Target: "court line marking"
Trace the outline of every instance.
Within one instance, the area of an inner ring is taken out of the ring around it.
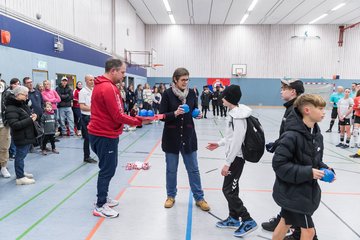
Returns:
[[[96,172],[77,188],[72,192],[68,195],[54,207],[49,211],[42,217],[33,224],[28,228],[20,235],[15,239],[17,240],[21,239],[25,236],[33,229],[39,224],[42,222],[49,216],[58,208],[62,205],[71,197],[76,193],[83,187],[91,180],[96,176],[98,175],[98,169]],[[149,129],[146,131],[136,139],[121,152],[118,154],[120,155],[134,144],[140,139],[147,133],[151,130]]]
[[[350,225],[345,222],[345,220],[344,220],[338,215],[327,205],[322,201],[320,202],[331,212],[347,227],[357,236],[359,237],[357,238],[360,238],[360,234],[353,229]]]
[[[51,184],[43,189],[39,192],[34,195],[24,202],[14,208],[0,218],[0,222],[19,210],[24,207],[31,202],[46,192],[56,185],[59,181],[61,181],[65,179],[74,173],[86,164],[84,163],[72,170],[64,176],[60,178],[58,182]]]
[[[86,163],[82,163],[82,164],[69,172],[62,177],[57,182],[50,185],[46,187],[36,194],[31,197],[27,200],[14,208],[0,218],[0,222],[2,221],[19,210],[24,207],[31,202],[49,190],[56,185],[56,184],[70,176],[82,167],[86,165]],[[130,135],[131,134],[127,134],[118,141],[120,142],[124,140],[124,139]]]
[[[188,213],[187,218],[187,225],[186,229],[185,240],[191,240],[192,228],[192,218],[193,202],[193,195],[191,189],[189,192]]]
[[[85,239],[88,240],[92,239],[92,238],[99,229],[103,222],[104,222],[105,218],[100,218],[90,232]],[[150,158],[153,153],[161,142],[161,139],[159,139],[146,158],[144,162],[150,161],[149,160]],[[132,176],[128,182],[128,184],[132,184],[131,183],[135,178],[139,174],[140,170],[137,170]],[[120,193],[116,196],[116,200],[120,200],[120,199],[123,195],[125,192],[127,188],[123,188]]]
[[[346,196],[344,195],[356,196],[360,196],[360,192],[334,192],[322,191],[322,194],[327,195],[337,195],[342,196],[340,195]],[[274,191],[271,189],[240,189],[240,192],[251,192],[270,193]],[[164,186],[151,186],[135,185],[131,185],[133,186],[129,186],[129,188],[152,189],[163,189],[166,187]],[[222,188],[203,188],[203,190],[212,191],[222,191]],[[185,186],[181,186],[176,188],[186,190],[190,189],[190,187]]]

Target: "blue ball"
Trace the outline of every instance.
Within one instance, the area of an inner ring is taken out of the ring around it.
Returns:
[[[182,106],[181,104],[181,108],[185,111],[183,112],[188,113],[190,110],[189,106],[187,104],[183,104]]]
[[[141,116],[145,117],[149,114],[148,113],[146,109],[142,109],[141,111],[140,109],[140,113],[139,116]]]
[[[333,172],[331,170],[324,168],[319,169],[322,170],[326,173],[325,174],[320,180],[324,181],[325,182],[330,182],[328,183],[332,182],[335,176]]]
[[[154,111],[150,110],[147,111],[147,116],[152,117],[154,116]]]
[[[192,111],[192,117],[195,118],[200,114],[200,110],[196,108]]]

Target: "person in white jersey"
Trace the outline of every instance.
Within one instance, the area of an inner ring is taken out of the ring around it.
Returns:
[[[89,138],[88,133],[87,127],[90,121],[91,109],[91,98],[94,85],[94,77],[89,74],[85,76],[85,80],[86,86],[82,88],[80,92],[79,93],[79,103],[81,112],[82,134],[84,140],[83,145],[84,158],[84,162],[89,163],[97,163],[97,161],[90,156]]]
[[[350,95],[351,90],[347,87],[344,92],[344,97],[339,100],[337,104],[338,117],[339,121],[340,129],[340,143],[336,145],[336,147],[347,148],[349,147],[351,137],[351,133],[350,129],[351,125],[351,120],[350,122],[352,115],[354,102]],[[345,135],[345,131],[346,133],[346,141],[344,144]]]

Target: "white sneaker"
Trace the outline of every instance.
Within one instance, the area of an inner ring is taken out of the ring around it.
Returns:
[[[6,167],[1,167],[1,174],[2,174],[4,178],[10,178],[11,176],[11,175],[8,171]]]
[[[101,207],[95,207],[95,209],[93,211],[93,215],[98,217],[113,218],[118,217],[119,215],[119,213],[111,208],[106,204],[105,204]]]
[[[22,177],[24,178],[16,179],[16,185],[25,185],[34,184],[35,182],[35,180],[34,179],[30,179],[26,177]]]
[[[33,174],[24,172],[24,176],[27,178],[32,179],[34,178]]]
[[[111,208],[116,206],[119,205],[119,202],[116,200],[109,198],[107,198],[107,202],[105,204],[110,207],[111,207]]]

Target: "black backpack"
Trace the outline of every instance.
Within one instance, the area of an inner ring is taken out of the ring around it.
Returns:
[[[247,161],[255,163],[260,161],[260,160],[264,153],[265,147],[265,138],[263,129],[259,121],[256,117],[252,116],[248,116],[250,117],[246,118],[247,124],[247,128],[244,141],[242,145],[243,158]]]

